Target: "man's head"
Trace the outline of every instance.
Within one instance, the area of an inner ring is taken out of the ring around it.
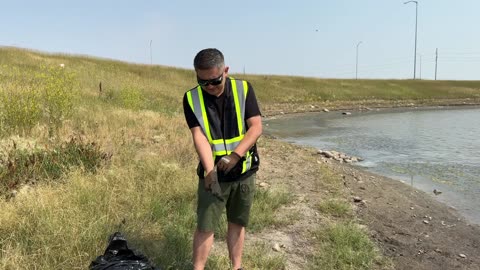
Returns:
[[[225,66],[223,54],[217,49],[212,48],[208,48],[198,52],[194,59],[194,66],[196,73],[197,77],[197,81],[204,90],[211,95],[219,96],[223,93],[225,85],[225,79],[228,73],[229,66]]]

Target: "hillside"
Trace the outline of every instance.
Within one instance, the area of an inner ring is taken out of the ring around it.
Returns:
[[[0,197],[0,269],[86,269],[89,263],[104,251],[107,237],[116,230],[124,232],[131,243],[158,265],[170,269],[188,269],[191,255],[192,233],[195,226],[196,167],[197,159],[183,115],[181,102],[184,92],[196,84],[193,70],[161,66],[140,65],[98,58],[45,53],[13,48],[0,48]],[[381,220],[361,213],[351,199],[352,189],[342,176],[348,177],[347,167],[324,162],[310,149],[297,148],[264,135],[259,142],[262,166],[257,179],[258,188],[245,250],[245,269],[318,269],[319,264],[324,269],[391,269],[395,263],[400,270],[413,260],[420,265],[422,260],[412,252],[402,252],[407,260],[398,260],[385,245],[384,228],[371,228],[368,222]],[[250,81],[254,87],[264,115],[347,108],[362,109],[377,107],[412,106],[444,104],[480,104],[480,81],[342,80],[263,75],[231,74]],[[467,236],[452,229],[440,249],[449,252],[427,254],[455,262],[450,265],[467,267],[479,262],[471,253],[467,260],[457,262],[449,246],[456,237],[466,240]],[[228,267],[223,227],[218,229],[218,238],[208,265],[208,269],[224,269]],[[414,244],[403,246],[394,239],[390,244],[398,250],[413,248]],[[443,259],[427,265],[424,269],[435,269]],[[389,190],[389,181],[381,181],[382,190]],[[470,248],[478,248],[478,240]],[[461,222],[456,228],[464,228]]]

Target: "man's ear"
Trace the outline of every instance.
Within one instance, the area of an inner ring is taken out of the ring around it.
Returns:
[[[227,74],[228,76],[229,67],[230,66],[226,66],[224,71],[226,76]]]

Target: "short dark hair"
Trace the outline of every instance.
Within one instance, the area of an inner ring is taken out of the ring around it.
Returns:
[[[215,67],[222,68],[224,65],[224,57],[222,53],[222,52],[215,48],[208,48],[202,50],[198,52],[194,59],[194,67],[197,71],[197,69],[202,70],[209,69]]]

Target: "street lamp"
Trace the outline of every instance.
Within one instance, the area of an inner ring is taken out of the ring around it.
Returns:
[[[359,45],[363,42],[361,41],[357,43],[356,50],[356,81],[358,78],[358,55]]]
[[[413,79],[415,79],[416,73],[416,58],[417,40],[417,29],[418,11],[418,2],[416,1],[408,1],[403,3],[406,4],[412,2],[416,4],[416,14],[415,31],[415,42],[414,59],[414,72]]]

